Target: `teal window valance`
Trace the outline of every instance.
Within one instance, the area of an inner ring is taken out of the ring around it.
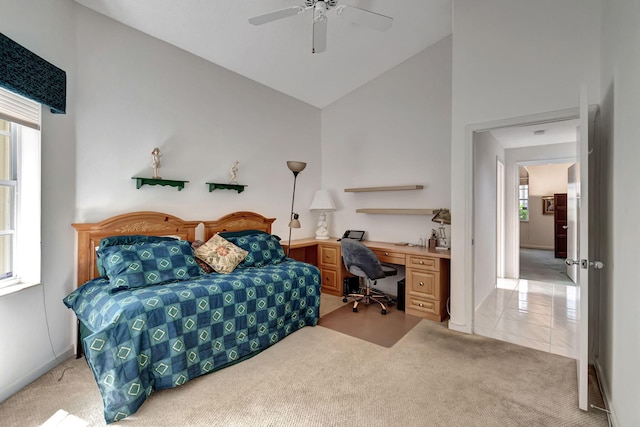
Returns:
[[[66,72],[57,67],[0,33],[0,86],[6,89],[42,104],[50,106],[52,113],[66,113]]]

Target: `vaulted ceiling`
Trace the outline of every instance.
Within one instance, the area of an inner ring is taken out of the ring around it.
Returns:
[[[303,0],[77,0],[76,2],[136,29],[290,96],[319,108],[323,108],[451,34],[452,28],[451,0],[338,0],[338,5],[347,5],[369,10],[393,18],[393,25],[387,31],[378,31],[351,21],[345,16],[338,16],[335,7],[328,10],[327,49],[322,53],[312,54],[313,10],[258,26],[249,24],[249,18],[277,10],[306,4]]]

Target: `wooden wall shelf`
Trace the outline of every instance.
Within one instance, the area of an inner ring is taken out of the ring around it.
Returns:
[[[209,192],[211,192],[217,189],[224,189],[235,190],[239,193],[243,192],[246,186],[247,185],[234,184],[214,183],[206,182],[209,186]]]
[[[362,209],[356,209],[356,213],[379,214],[398,214],[421,215],[431,215],[435,213],[438,209],[413,209],[409,208],[405,209],[401,208],[364,208]]]
[[[406,185],[404,186],[392,186],[372,187],[350,188],[345,188],[343,192],[363,192],[384,191],[391,191],[414,190],[419,190],[424,188],[423,185]]]
[[[176,180],[169,180],[158,178],[150,178],[136,177],[132,177],[132,179],[136,180],[136,188],[139,189],[144,185],[156,185],[177,187],[179,192],[183,189],[185,183],[190,181]]]

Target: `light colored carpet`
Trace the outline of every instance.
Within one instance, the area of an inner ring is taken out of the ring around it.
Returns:
[[[606,416],[599,411],[582,412],[577,407],[575,360],[479,336],[462,334],[448,329],[443,324],[422,320],[391,348],[385,348],[321,327],[305,327],[249,360],[194,380],[180,387],[153,393],[136,414],[114,425],[129,426],[362,426],[386,425],[403,426],[607,426]],[[83,359],[70,359],[0,404],[0,426],[39,426],[61,409],[93,426],[104,425],[101,399],[91,373]]]

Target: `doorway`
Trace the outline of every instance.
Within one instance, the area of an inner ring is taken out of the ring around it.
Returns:
[[[529,267],[528,260],[521,264],[521,240],[529,247],[525,249],[549,252],[552,259],[554,246],[553,215],[543,214],[543,198],[566,189],[566,169],[574,161],[577,119],[568,118],[564,120],[543,121],[480,130],[473,132],[474,166],[474,247],[474,333],[553,353],[575,358],[576,346],[573,332],[576,328],[577,304],[575,288],[569,290],[566,283],[521,278],[521,268]],[[521,165],[531,169],[531,175],[541,177],[536,184],[529,183],[525,206],[529,212],[526,225],[531,227],[528,234],[521,231],[522,198],[519,174]],[[552,187],[559,180],[554,176],[564,168],[564,188]],[[506,176],[501,186],[501,168]]]
[[[518,161],[518,197],[519,231],[520,240],[518,248],[519,266],[518,278],[542,282],[553,282],[574,285],[567,273],[566,258],[567,210],[566,196],[568,187],[568,170],[575,162],[566,162],[562,160]]]

